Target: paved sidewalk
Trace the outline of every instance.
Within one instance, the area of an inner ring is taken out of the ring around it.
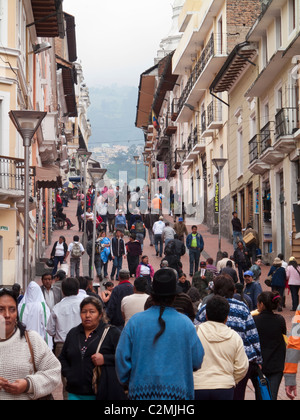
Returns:
[[[70,201],[69,207],[64,209],[65,212],[75,226],[71,230],[67,231],[66,228],[62,231],[53,231],[52,244],[46,251],[46,258],[50,257],[51,251],[54,243],[61,235],[65,236],[67,244],[71,243],[74,235],[79,235],[82,240],[82,233],[79,233],[78,229],[78,225],[76,217],[77,205],[77,201]],[[201,257],[201,260],[205,260],[209,257],[213,258],[215,262],[218,250],[218,235],[211,235],[205,225],[200,225],[198,228],[198,232],[202,234],[205,244],[204,252]],[[151,264],[156,272],[160,267],[161,258],[157,257],[156,256],[155,248],[150,246],[150,242],[148,236],[147,236],[144,243],[144,249],[143,254],[148,256],[150,264]],[[287,296],[286,308],[283,310],[282,314],[286,320],[288,331],[290,331],[294,314],[291,310],[291,297],[289,293]],[[222,241],[222,251],[228,252],[229,256],[233,254],[233,245],[227,239],[223,238]],[[81,266],[81,275],[88,275],[88,258],[85,253]],[[264,290],[269,290],[264,284],[264,279],[267,277],[270,267],[263,266],[262,269],[261,283]],[[186,254],[181,260],[183,264],[183,271],[187,274],[189,274],[189,257],[187,252]],[[247,391],[246,400],[255,400],[252,384],[249,380]],[[283,380],[278,399],[281,400],[287,400],[284,387],[284,382]],[[55,394],[55,399],[61,399],[61,390],[58,390]],[[165,216],[165,219],[173,225],[173,218],[169,216]],[[112,264],[110,261],[108,269],[108,273],[111,274]],[[298,382],[299,384],[298,395],[300,395],[300,377],[298,374]],[[123,267],[127,269],[127,261],[123,259]],[[189,233],[191,230],[191,226],[187,226]],[[39,283],[40,283],[40,279],[36,279]],[[116,286],[119,283],[114,282]],[[108,237],[112,237],[111,233]],[[126,236],[124,241],[127,241]]]

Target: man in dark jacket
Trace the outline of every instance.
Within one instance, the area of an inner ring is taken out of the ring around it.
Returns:
[[[232,220],[233,234],[233,240],[234,250],[236,250],[238,246],[238,241],[241,241],[245,247],[245,244],[243,240],[242,229],[242,225],[240,220],[236,211],[235,210],[232,214],[233,218]]]
[[[114,288],[111,295],[110,299],[108,303],[106,313],[111,322],[111,324],[117,327],[121,330],[124,328],[125,323],[124,319],[122,315],[121,306],[122,299],[126,296],[132,295],[134,293],[134,289],[132,285],[129,280],[130,278],[130,272],[127,270],[120,270],[119,277],[119,285]]]

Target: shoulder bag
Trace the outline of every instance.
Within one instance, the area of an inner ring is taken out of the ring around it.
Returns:
[[[278,268],[270,275],[269,275],[265,281],[265,283],[268,287],[272,287],[272,281],[273,277],[278,270],[280,268]]]
[[[25,335],[25,337],[30,351],[32,364],[33,364],[34,372],[35,373],[39,372],[38,371],[36,367],[34,356],[34,354],[32,346],[30,341],[28,332],[26,330]],[[53,395],[51,394],[47,395],[47,396],[37,399],[39,401],[53,401],[54,399]]]
[[[96,366],[93,370],[92,386],[93,390],[96,395],[98,394],[98,387],[99,381],[101,374],[101,366]],[[110,326],[107,326],[104,331],[101,339],[97,348],[96,353],[96,354],[99,353],[103,343],[106,337],[108,332],[109,332]]]

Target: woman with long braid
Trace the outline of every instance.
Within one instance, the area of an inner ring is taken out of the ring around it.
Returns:
[[[123,331],[119,343],[116,354],[116,367],[118,376],[121,383],[129,385],[129,399],[134,400],[194,400],[193,379],[193,371],[201,367],[204,355],[203,347],[196,333],[195,327],[188,317],[177,312],[172,306],[178,291],[177,286],[177,279],[173,270],[162,269],[155,274],[152,287],[150,291],[154,304],[151,308],[132,317]]]

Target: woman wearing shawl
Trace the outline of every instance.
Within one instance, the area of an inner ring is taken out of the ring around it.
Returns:
[[[37,283],[32,281],[29,285],[23,298],[18,307],[20,321],[26,325],[28,331],[36,331],[45,341],[48,345],[51,350],[53,349],[53,341],[51,337],[47,334],[46,330],[47,322],[50,316],[50,311],[45,301],[42,291],[40,287]]]

